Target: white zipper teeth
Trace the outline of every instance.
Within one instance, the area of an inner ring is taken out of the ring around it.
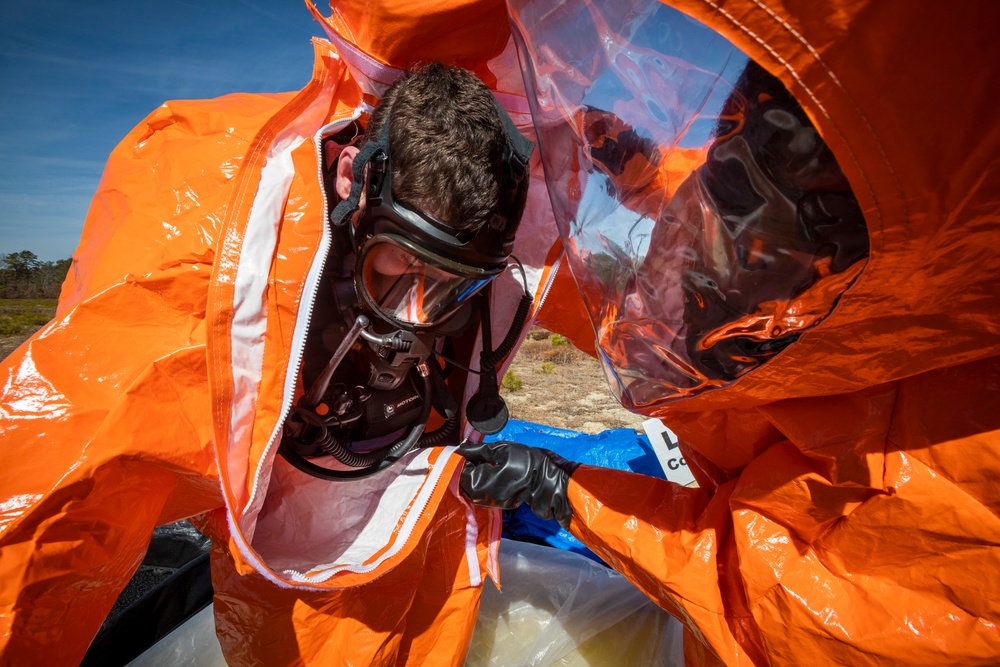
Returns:
[[[357,120],[363,111],[357,108],[351,117],[329,124],[319,129],[314,137],[317,148],[317,171],[323,199],[323,227],[317,259],[311,267],[306,279],[306,292],[308,296],[304,320],[301,308],[294,332],[308,328],[317,295],[319,279],[332,241],[328,223],[329,205],[323,179],[322,135],[338,125]],[[292,375],[286,377],[279,417],[260,460],[265,461],[278,438],[281,428],[291,409],[291,400],[304,358],[305,334],[297,342],[293,332],[293,347],[289,360],[289,367],[294,369]],[[382,558],[367,568],[363,566],[342,566],[331,570],[328,575],[320,579],[304,580],[300,583],[323,582],[340,572],[362,573],[374,569],[386,559]],[[423,514],[440,483],[444,466],[440,465],[429,492],[424,494],[422,502],[412,507],[410,511],[417,510],[416,516]],[[251,506],[257,495],[264,466],[258,465],[247,506]],[[396,544],[403,545],[408,541],[416,525],[415,521],[398,534]],[[386,556],[397,553],[397,548]],[[451,454],[445,451],[442,456]]]
[[[533,313],[537,313],[541,308],[553,284],[562,260],[562,254],[555,261],[552,266],[550,273],[537,304],[533,310]]]
[[[269,438],[260,461],[266,460],[280,433],[281,428],[291,409],[291,401],[303,361],[306,337],[305,332],[298,341],[294,335],[309,326],[316,299],[319,282],[332,239],[328,223],[329,203],[324,185],[323,170],[322,137],[324,133],[339,125],[343,126],[360,118],[361,110],[357,109],[349,118],[336,121],[320,128],[313,137],[316,144],[318,181],[323,199],[323,217],[321,238],[316,259],[307,274],[305,292],[308,296],[304,311],[300,308],[292,338],[293,344],[288,367],[293,370],[290,376],[286,375],[279,417]],[[258,464],[246,506],[251,507],[257,495],[264,465]]]

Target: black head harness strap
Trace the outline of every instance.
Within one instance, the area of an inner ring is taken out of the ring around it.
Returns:
[[[493,100],[504,131],[505,140],[496,175],[499,193],[498,211],[492,220],[473,233],[459,231],[423,212],[411,209],[394,198],[392,191],[392,161],[389,146],[390,115],[386,116],[378,137],[368,139],[355,158],[352,167],[353,179],[350,195],[330,211],[330,222],[335,227],[345,226],[358,208],[363,187],[366,198],[365,209],[354,244],[356,252],[368,236],[376,232],[395,231],[439,254],[469,265],[485,268],[501,268],[508,259],[525,205],[528,185],[528,163],[535,145],[520,133],[507,113],[498,102]]]

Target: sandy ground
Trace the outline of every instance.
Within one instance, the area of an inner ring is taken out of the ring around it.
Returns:
[[[597,360],[567,344],[562,344],[548,332],[536,328],[529,333],[528,337],[516,354],[510,369],[521,382],[520,388],[514,390],[507,381],[500,394],[507,400],[511,418],[590,433],[598,433],[607,429],[627,427],[641,431],[645,417],[633,414],[621,407],[609,390],[602,370]]]

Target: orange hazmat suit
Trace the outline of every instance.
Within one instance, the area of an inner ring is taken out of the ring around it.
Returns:
[[[595,180],[595,170],[547,171],[552,192],[566,192],[573,212],[557,218],[582,303],[568,281],[555,283],[542,308],[541,323],[589,345],[595,337],[615,388],[629,407],[664,421],[675,432],[700,488],[581,465],[570,477],[571,531],[686,625],[685,652],[689,664],[766,665],[986,665],[1000,662],[1000,491],[1000,290],[995,277],[1000,267],[1000,127],[997,123],[998,10],[991,3],[781,2],[766,0],[667,0],[666,4],[713,29],[784,83],[838,160],[867,222],[870,252],[843,280],[823,317],[805,322],[796,339],[765,362],[725,380],[698,385],[691,368],[676,362],[692,383],[686,387],[663,379],[672,352],[664,323],[630,318],[660,290],[660,312],[668,313],[671,281],[651,275],[649,258],[663,257],[663,248],[652,247],[635,280],[647,286],[644,304],[620,300],[590,252],[609,237],[607,217],[639,208],[611,178],[615,199],[588,200],[585,179]],[[623,13],[626,25],[653,3],[602,3],[585,1],[553,8],[513,1],[512,24],[532,62],[537,106],[548,122],[573,128],[577,89],[584,100],[603,56],[607,70],[618,69],[622,88],[632,85],[630,64],[649,57],[662,71],[677,72],[681,66],[665,57],[643,53],[612,29],[590,42],[580,36]],[[576,127],[577,143],[538,131],[545,166],[595,155],[595,142]],[[761,307],[752,317],[775,323],[809,310],[808,293],[801,300]],[[624,358],[612,344],[627,325],[648,356]],[[664,212],[682,217],[677,204],[659,183]],[[703,245],[724,257],[732,249],[706,234]],[[672,45],[684,35],[661,30]],[[670,161],[670,145],[658,159]]]
[[[168,102],[148,116],[112,152],[91,208],[53,321],[1,364],[0,435],[8,459],[0,483],[0,663],[76,664],[142,558],[154,526],[190,517],[213,536],[212,563],[217,633],[229,664],[461,664],[472,634],[483,578],[494,565],[499,526],[497,514],[475,509],[458,495],[453,446],[419,450],[391,470],[357,482],[332,483],[303,475],[276,455],[280,423],[302,388],[297,374],[320,267],[330,242],[319,165],[321,140],[368,113],[394,75],[419,60],[435,59],[473,68],[494,87],[520,126],[530,128],[518,73],[501,62],[494,67],[517,86],[502,88],[487,65],[509,42],[503,4],[456,2],[411,6],[402,17],[389,5],[339,3],[332,17],[317,16],[335,43],[316,38],[312,80],[299,92],[270,95],[235,94],[212,100]],[[543,214],[518,235],[525,248],[515,250],[527,266],[540,266],[557,232]],[[503,337],[522,289],[507,275],[496,290],[494,341]]]

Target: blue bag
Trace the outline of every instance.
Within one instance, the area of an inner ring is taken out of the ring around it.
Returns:
[[[646,435],[629,428],[613,429],[594,435],[511,419],[500,433],[484,438],[486,442],[509,440],[532,446],[550,450],[571,461],[663,478],[663,472]],[[557,548],[582,554],[600,562],[600,558],[581,543],[554,520],[545,520],[537,517],[527,506],[523,505],[516,510],[504,511],[502,536],[511,539],[544,544]]]

